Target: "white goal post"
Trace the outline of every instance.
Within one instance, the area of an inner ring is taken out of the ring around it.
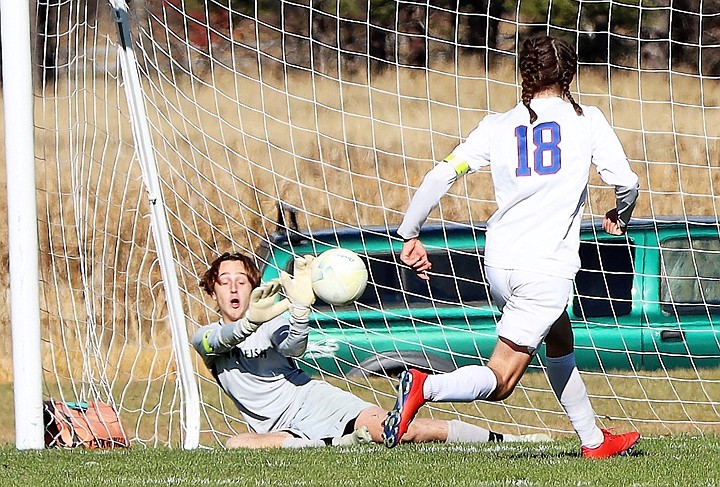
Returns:
[[[369,375],[370,357],[388,358],[378,341],[393,333],[393,320],[413,313],[414,293],[402,283],[387,289],[374,265],[380,262],[373,237],[398,245],[393,230],[426,171],[464,138],[485,115],[510,109],[519,99],[517,52],[521,38],[547,32],[570,41],[579,51],[579,71],[571,90],[578,102],[600,107],[617,132],[640,179],[641,195],[635,215],[644,221],[626,272],[607,265],[597,245],[591,248],[572,301],[580,353],[596,361],[581,371],[603,425],[637,429],[644,434],[706,434],[720,430],[719,320],[720,290],[717,187],[720,171],[720,71],[720,16],[712,2],[693,0],[652,4],[563,0],[511,2],[451,0],[272,0],[173,0],[129,2],[128,36],[118,36],[118,14],[126,8],[124,0],[29,1],[33,79],[34,123],[35,182],[39,288],[40,357],[11,357],[8,343],[0,360],[0,377],[18,392],[20,360],[39,361],[42,398],[69,401],[99,400],[115,404],[133,446],[216,447],[247,427],[187,342],[197,328],[218,318],[197,280],[217,254],[230,250],[255,253],[262,267],[276,264],[263,249],[280,250],[278,208],[288,208],[311,249],[323,231],[331,239],[357,231],[358,252],[371,263],[370,287],[379,293],[375,302],[356,306],[357,319],[320,309],[314,315],[311,350],[297,363],[312,373],[389,408],[394,379]],[[501,432],[546,432],[558,436],[571,433],[539,364],[534,364],[511,399],[499,404],[435,404],[424,413],[441,418],[461,418]],[[450,366],[488,359],[480,343],[489,336],[473,319],[480,306],[429,297],[427,315],[406,322],[410,332],[392,346],[425,357],[439,355]],[[431,217],[451,263],[443,276],[460,296],[464,287],[484,285],[453,268],[453,259],[476,253],[454,247],[447,220],[476,231],[494,210],[489,173],[481,172],[459,182]],[[8,213],[19,211],[9,200],[18,176],[12,173],[22,120],[11,108],[13,82],[28,85],[20,70],[8,69],[8,5],[23,3],[2,0],[2,14]],[[12,302],[2,305],[2,326],[18,340],[33,316],[11,292]],[[614,203],[613,192],[592,175],[585,217],[596,222]],[[16,445],[37,449],[37,429],[17,427],[16,433],[36,440]],[[457,350],[452,341],[456,337],[477,344],[477,354]],[[583,309],[604,297],[609,304],[601,316]],[[614,281],[628,282],[627,295],[613,301]],[[683,239],[682,231],[702,225],[702,238]],[[378,296],[385,290],[400,296],[391,307]],[[452,325],[442,319],[449,308],[462,316]],[[661,339],[674,343],[670,353],[653,347]],[[427,345],[430,334],[445,337],[447,343]],[[14,218],[9,218],[9,247],[13,250]],[[671,232],[657,222],[676,221]],[[10,274],[20,274],[11,254]],[[610,351],[619,362],[604,361]]]
[[[12,328],[13,375],[14,389],[13,399],[16,430],[15,443],[18,449],[38,449],[43,447],[41,341],[38,276],[38,255],[37,208],[35,198],[35,178],[33,132],[33,106],[29,2],[3,0],[0,4],[1,18],[3,73],[3,102],[5,126],[5,141],[15,141],[5,148],[6,180],[14,183],[7,186],[8,244],[8,269],[10,276],[9,294],[11,305],[10,323]]]

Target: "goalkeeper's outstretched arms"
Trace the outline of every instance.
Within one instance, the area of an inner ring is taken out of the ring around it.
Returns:
[[[260,325],[275,318],[287,310],[288,300],[277,300],[282,285],[276,280],[260,286],[261,273],[250,256],[238,253],[225,253],[214,260],[202,277],[199,284],[217,304],[220,317],[219,321],[201,328],[195,333],[192,339],[193,346],[208,364],[212,362],[214,357],[226,353],[256,331]]]
[[[287,310],[287,300],[277,301],[281,286],[279,281],[275,280],[252,290],[247,310],[243,316],[234,322],[228,323],[217,322],[200,328],[194,335],[192,339],[193,346],[203,357],[206,363],[210,361],[212,356],[225,353],[243,341],[263,324],[272,320]]]
[[[311,266],[315,256],[308,255],[295,258],[293,276],[283,271],[280,277],[285,296],[289,302],[290,318],[290,327],[282,328],[274,336],[274,343],[279,353],[287,357],[299,357],[306,351],[309,332],[309,317],[312,305],[315,301],[316,297],[312,289]]]

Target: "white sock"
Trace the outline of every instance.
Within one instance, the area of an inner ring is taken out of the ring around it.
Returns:
[[[424,384],[424,396],[427,400],[435,402],[470,402],[485,399],[497,388],[497,378],[491,369],[485,366],[470,365],[462,367],[452,372],[428,376]]]
[[[486,429],[457,420],[452,420],[448,422],[448,434],[446,442],[449,443],[483,443],[489,441],[490,433],[491,432]]]
[[[598,427],[595,420],[595,414],[590,402],[585,385],[580,376],[575,361],[574,352],[562,357],[553,358],[547,357],[547,374],[551,385],[555,394],[571,422],[580,439],[582,446],[594,448],[600,445],[604,439],[602,432]]]
[[[326,446],[325,442],[321,439],[313,440],[302,438],[289,437],[284,440],[282,446],[284,448],[293,448],[318,447]]]

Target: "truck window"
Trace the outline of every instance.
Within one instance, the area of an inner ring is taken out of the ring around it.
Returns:
[[[661,242],[661,279],[660,298],[662,311],[669,314],[684,313],[720,313],[720,240],[716,237],[681,237],[667,239]]]
[[[624,239],[581,242],[580,249],[581,268],[575,277],[575,292],[572,305],[572,314],[576,317],[583,319],[606,316],[610,317],[630,314],[632,305],[633,262],[635,247],[631,241],[629,245]]]
[[[427,281],[421,279],[411,270],[403,265],[401,273],[402,287],[406,293],[408,302],[415,305],[431,305],[431,301],[435,306],[466,304],[476,306],[490,306],[489,292],[483,268],[484,260],[482,253],[475,249],[463,250],[454,249],[429,252],[431,261],[433,265],[431,279]]]
[[[483,260],[475,249],[463,250],[454,250],[430,251],[430,257],[433,264],[432,277],[429,282],[421,279],[411,270],[399,261],[399,257],[391,253],[372,253],[369,257],[361,256],[368,266],[370,277],[366,290],[357,301],[361,305],[386,308],[437,306],[456,306],[461,303],[476,306],[489,306],[488,290],[483,271]],[[329,304],[319,301],[314,306],[319,309],[328,308]]]

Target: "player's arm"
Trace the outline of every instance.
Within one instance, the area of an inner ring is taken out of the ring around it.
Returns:
[[[245,339],[243,335],[238,335],[235,323],[224,325],[215,322],[214,324],[203,326],[195,332],[190,342],[194,348],[201,356],[206,365],[210,365],[217,356],[221,356]]]
[[[207,366],[212,362],[212,357],[222,352],[221,350],[227,351],[229,347],[221,345],[223,341],[229,340],[227,336],[224,340],[221,338],[222,328],[227,328],[226,335],[231,335],[230,329],[233,326],[229,325],[222,326],[219,323],[203,326],[195,332],[191,339],[191,343],[193,347],[202,357]],[[210,344],[214,344],[214,347]]]
[[[413,198],[396,233],[405,241],[400,256],[401,261],[412,268],[421,278],[428,279],[426,272],[431,269],[432,265],[429,261],[425,247],[418,239],[421,228],[430,213],[437,207],[442,196],[446,194],[449,189],[459,176],[467,172],[467,164],[457,160],[451,155],[428,172]]]
[[[408,208],[405,213],[403,220],[397,231],[398,235],[406,241],[418,237],[422,226],[430,213],[437,207],[442,196],[446,194],[459,175],[467,172],[465,163],[458,161],[460,166],[460,174],[453,163],[455,159],[452,155],[433,167],[425,176],[420,186],[414,195]]]
[[[269,331],[271,334],[270,339],[272,344],[281,355],[292,358],[301,357],[306,350],[308,342],[309,328],[307,324],[303,325],[299,325],[280,317],[277,321],[282,322]]]
[[[214,356],[222,355],[246,339],[250,334],[254,333],[261,324],[271,320],[287,310],[288,304],[287,300],[276,301],[281,287],[280,281],[272,281],[254,289],[250,296],[250,303],[244,317],[233,323],[223,325],[217,323],[201,327],[193,336],[191,342],[196,351],[202,356],[206,364],[212,362]]]
[[[619,139],[599,109],[593,108],[593,162],[596,166],[601,179],[608,185],[614,186],[616,198],[616,207],[606,213],[603,223],[603,227],[607,233],[619,235],[624,233],[629,222],[639,194],[639,187],[638,176],[632,171]]]
[[[615,235],[621,235],[625,233],[635,207],[637,199],[639,195],[639,185],[637,176],[630,169],[626,159],[625,164],[627,169],[623,171],[619,171],[620,174],[625,173],[623,183],[614,185],[616,198],[616,207],[607,212],[603,220],[603,228],[607,233]]]
[[[425,272],[431,268],[431,264],[428,259],[426,249],[418,239],[421,228],[430,213],[437,207],[442,196],[446,194],[455,181],[465,175],[476,171],[490,163],[490,142],[493,124],[491,115],[482,120],[479,124],[469,135],[467,139],[456,147],[451,154],[429,171],[412,199],[397,233],[405,241],[400,256],[401,261],[410,266],[422,278],[427,279]]]
[[[636,182],[635,186],[627,187],[615,186],[616,200],[616,208],[607,212],[603,221],[603,228],[608,233],[617,235],[625,233],[628,224],[635,206],[639,193],[639,186]]]
[[[311,268],[314,256],[308,255],[295,258],[293,276],[285,272],[280,273],[283,290],[289,302],[290,316],[289,326],[280,327],[272,335],[271,340],[280,354],[288,357],[299,357],[306,351],[309,332],[309,315],[316,298],[312,289]]]

